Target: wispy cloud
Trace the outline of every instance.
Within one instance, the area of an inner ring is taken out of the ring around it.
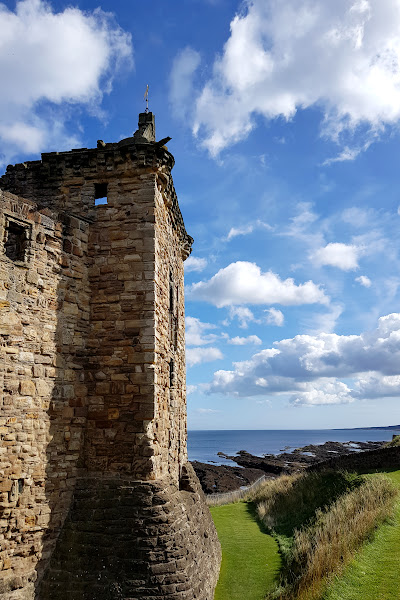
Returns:
[[[206,268],[207,264],[207,259],[203,258],[196,257],[192,255],[188,257],[184,263],[184,268],[186,273],[191,272],[200,272]]]
[[[372,141],[367,141],[360,147],[351,148],[347,146],[335,157],[329,158],[325,160],[322,164],[324,166],[328,166],[335,163],[340,162],[352,161],[356,159],[361,153],[366,151],[371,145]]]
[[[232,345],[236,345],[241,346],[249,344],[257,345],[261,345],[262,341],[257,335],[249,335],[251,336],[243,337],[238,336],[228,339],[228,343]]]
[[[236,227],[232,227],[229,232],[226,238],[226,241],[229,241],[238,236],[242,236],[247,235],[253,233],[257,229],[265,229],[269,231],[273,231],[273,227],[266,223],[260,220],[255,221],[242,226]]]
[[[190,47],[186,47],[174,59],[170,75],[170,85],[169,98],[173,113],[177,117],[183,119],[187,117],[191,110],[192,104],[191,98],[194,91],[194,80],[195,74],[200,65],[201,59],[200,53]]]

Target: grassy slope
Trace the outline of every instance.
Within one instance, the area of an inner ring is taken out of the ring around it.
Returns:
[[[215,595],[215,600],[262,600],[275,579],[280,567],[280,561],[277,544],[273,538],[262,531],[255,517],[251,504],[241,503],[212,507],[211,511],[222,547],[222,563],[220,576]]]
[[[400,600],[400,502],[399,500],[394,523],[384,523],[376,533],[372,541],[365,545],[345,571],[342,576],[331,584],[323,597],[324,600]],[[400,471],[386,473],[400,489]]]

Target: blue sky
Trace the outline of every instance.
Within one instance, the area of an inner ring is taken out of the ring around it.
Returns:
[[[186,264],[188,423],[191,429],[267,429],[357,427],[399,423],[400,371],[399,149],[400,145],[400,0],[255,0],[241,3],[231,0],[174,0],[78,2],[25,0],[0,2],[0,172],[9,164],[37,158],[41,152],[95,146],[98,138],[113,142],[133,134],[139,112],[144,109],[143,92],[150,85],[150,108],[156,115],[157,138],[172,136],[169,148],[175,157],[174,180],[187,230],[195,239],[192,255]]]

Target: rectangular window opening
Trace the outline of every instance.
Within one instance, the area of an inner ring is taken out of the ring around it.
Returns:
[[[6,256],[13,261],[25,261],[25,253],[27,245],[27,229],[21,225],[10,221],[6,229],[6,237],[4,247]]]
[[[174,362],[172,359],[169,364],[169,387],[172,388],[173,388],[175,381]]]
[[[108,204],[107,193],[107,183],[96,183],[95,186],[95,191],[94,195],[95,201],[95,206],[98,206]]]

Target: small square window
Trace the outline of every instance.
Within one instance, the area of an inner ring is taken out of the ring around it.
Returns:
[[[5,231],[5,239],[4,248],[5,254],[11,261],[25,261],[25,255],[28,239],[27,232],[27,228],[12,221],[9,221]]]
[[[107,196],[107,183],[96,183],[95,186],[95,192],[94,196],[95,200],[95,206],[104,205],[108,203]]]

